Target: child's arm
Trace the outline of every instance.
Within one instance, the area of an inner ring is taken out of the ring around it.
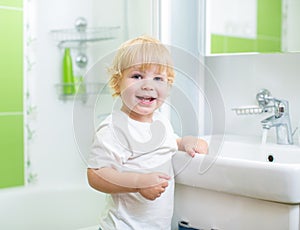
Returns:
[[[208,150],[208,145],[206,141],[202,139],[196,137],[190,136],[185,136],[185,137],[177,139],[178,150],[187,152],[187,153],[193,157],[197,153],[203,154],[207,154]]]
[[[138,192],[144,197],[149,200],[153,200],[160,196],[165,190],[168,185],[168,181],[170,177],[162,173],[152,173],[144,174],[129,172],[119,172],[112,168],[102,168],[100,169],[88,169],[87,173],[88,179],[90,186],[99,191],[106,193],[121,193]]]

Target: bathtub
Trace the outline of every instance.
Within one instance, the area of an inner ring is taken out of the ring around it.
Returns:
[[[11,230],[98,230],[97,223],[98,223],[99,215],[102,210],[105,198],[105,195],[92,189],[87,185],[73,185],[75,186],[44,187],[36,186],[20,187],[16,188],[0,189],[0,229]]]

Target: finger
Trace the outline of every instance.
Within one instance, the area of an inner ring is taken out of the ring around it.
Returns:
[[[200,154],[207,154],[208,151],[207,148],[197,148],[195,151]]]
[[[189,148],[185,151],[192,157],[196,156],[195,155],[195,151],[191,148]]]
[[[161,173],[158,175],[160,179],[163,179],[168,180],[172,178],[168,175],[163,173]]]
[[[168,182],[167,181],[161,184],[161,188],[166,189],[164,188],[168,187]]]

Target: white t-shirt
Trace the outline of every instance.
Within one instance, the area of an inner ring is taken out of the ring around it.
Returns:
[[[169,185],[161,196],[153,201],[146,199],[138,193],[128,193],[108,194],[106,207],[105,211],[101,217],[100,225],[103,230],[134,230],[138,229],[157,230],[167,230],[171,228],[171,220],[173,213],[173,202],[174,188],[173,169],[171,160],[177,149],[176,136],[170,123],[164,116],[157,111],[154,115],[152,123],[140,122],[134,120],[130,118],[123,112],[117,111],[108,116],[101,124],[96,133],[88,161],[89,168],[93,168],[112,167],[119,171],[127,171],[144,173],[153,172],[162,172],[172,177],[169,181]]]

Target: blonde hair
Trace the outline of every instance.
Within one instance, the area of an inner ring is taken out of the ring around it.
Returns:
[[[157,65],[159,66],[158,70],[160,73],[165,71],[167,75],[167,80],[169,84],[173,83],[175,75],[174,73],[173,62],[171,55],[168,49],[158,40],[149,36],[141,36],[136,38],[129,40],[122,44],[118,50],[114,58],[112,65],[109,69],[110,75],[110,86],[114,91],[113,96],[119,96],[121,92],[120,91],[120,82],[123,76],[122,75],[123,71],[131,67],[138,65],[141,70],[147,69],[153,65]]]

